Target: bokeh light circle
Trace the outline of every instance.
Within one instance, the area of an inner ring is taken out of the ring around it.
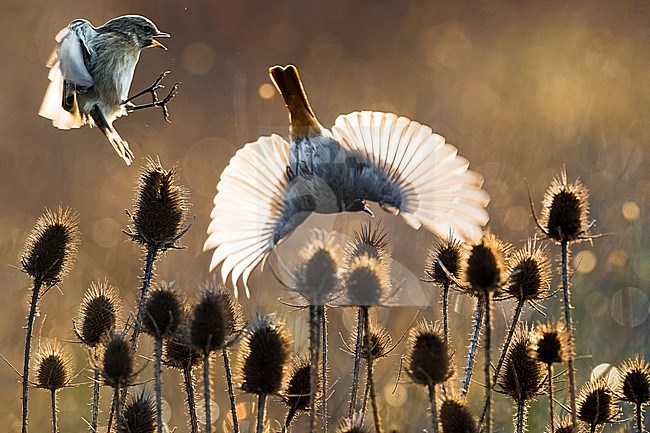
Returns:
[[[647,295],[641,290],[635,287],[628,287],[617,291],[612,297],[611,302],[611,314],[613,319],[622,326],[633,327],[637,326],[643,323],[647,320],[650,310],[650,301]]]

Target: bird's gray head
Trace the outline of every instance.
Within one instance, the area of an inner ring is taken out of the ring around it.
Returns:
[[[373,212],[369,208],[364,200],[359,199],[355,199],[350,202],[346,203],[346,208],[345,206],[344,211],[349,212],[364,212],[370,215],[370,216],[374,216]]]
[[[166,50],[167,48],[154,38],[170,37],[170,34],[160,31],[152,21],[145,17],[137,15],[125,15],[111,20],[102,26],[100,30],[119,32],[134,38],[141,50],[149,47],[160,47]]]

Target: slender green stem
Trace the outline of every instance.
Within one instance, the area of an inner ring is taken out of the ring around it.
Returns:
[[[477,302],[472,331],[470,337],[470,341],[465,369],[461,384],[460,396],[464,398],[469,391],[475,358],[480,338],[480,332],[483,322],[483,303],[480,298],[477,298]]]
[[[515,433],[524,433],[525,429],[526,419],[526,404],[523,400],[517,403],[517,413],[516,420]]]
[[[210,402],[210,390],[209,367],[209,363],[210,353],[206,346],[206,348],[204,351],[203,376],[204,395],[205,411],[205,433],[211,433],[211,425]]]
[[[232,375],[227,347],[222,348],[222,354],[226,375],[230,405],[231,414],[233,422],[234,433],[239,433],[239,425],[237,416],[236,405],[233,383]]]
[[[162,337],[158,335],[155,338],[154,346],[155,358],[154,362],[155,368],[154,372],[155,380],[156,409],[156,416],[157,432],[162,433],[163,422],[162,421],[162,400],[161,377],[161,370],[162,348]]]
[[[93,394],[91,408],[91,416],[90,433],[96,433],[98,425],[99,406],[100,390],[100,372],[98,368],[94,368],[93,377]]]
[[[28,390],[31,354],[31,346],[33,329],[33,325],[36,313],[37,305],[39,299],[39,295],[42,284],[40,280],[35,280],[30,305],[30,309],[26,329],[26,333],[24,357],[24,366],[22,380],[22,433],[27,433],[28,427]]]
[[[436,401],[435,388],[435,384],[431,383],[428,386],[429,395],[429,399],[431,411],[432,433],[439,433],[439,426],[437,410]]]
[[[367,367],[367,382],[369,385],[371,407],[373,412],[374,425],[376,433],[382,433],[381,421],[380,419],[376,397],[374,380],[373,375],[373,363],[372,353],[369,336],[369,306],[363,306],[361,307],[363,319],[363,339],[364,349],[366,353]]]
[[[575,372],[574,362],[575,354],[575,339],[571,311],[572,307],[571,302],[571,296],[568,278],[568,273],[567,264],[569,251],[567,241],[561,242],[561,270],[563,291],[564,313],[565,324],[569,334],[569,342],[570,352],[568,362],[569,394],[570,400],[571,420],[573,425],[577,426],[576,395]]]
[[[266,394],[260,394],[258,397],[257,423],[256,429],[256,433],[262,433],[264,430],[264,423],[266,408]]]
[[[485,340],[484,347],[485,357],[484,374],[485,372],[486,404],[487,409],[486,412],[486,433],[491,433],[493,421],[492,412],[492,394],[491,365],[491,298],[492,294],[490,291],[486,291],[484,295],[485,299]]]
[[[51,390],[51,399],[52,421],[52,427],[53,433],[58,433],[57,414],[57,407],[56,390]]]
[[[555,433],[554,418],[553,382],[553,367],[550,362],[547,367],[548,381],[549,402],[550,424],[550,433]]]
[[[184,384],[190,420],[191,433],[198,433],[198,421],[196,411],[195,401],[194,394],[194,379],[190,365],[183,368],[183,374]]]
[[[356,337],[354,357],[353,380],[351,390],[351,394],[348,415],[348,417],[351,421],[356,409],[356,404],[359,382],[360,363],[361,357],[362,333],[362,311],[359,307],[357,313]]]
[[[315,433],[317,425],[316,402],[316,395],[318,384],[318,372],[320,352],[320,344],[321,340],[320,331],[321,328],[316,306],[310,305],[309,308],[310,358],[311,365],[310,378],[310,387],[311,391],[310,396],[310,433]]]
[[[322,389],[321,396],[322,426],[322,432],[327,433],[328,427],[327,402],[327,324],[326,309],[325,305],[318,305],[318,313],[320,320],[322,341],[321,346],[322,346],[321,369],[321,385]]]

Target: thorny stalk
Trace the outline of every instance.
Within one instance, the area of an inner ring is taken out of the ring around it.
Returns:
[[[234,433],[239,433],[239,426],[236,409],[236,404],[234,391],[232,374],[230,364],[229,356],[227,347],[223,347],[222,352],[222,357],[223,357],[229,396],[231,414],[233,422]]]
[[[37,303],[39,299],[39,295],[42,284],[39,278],[34,283],[30,305],[30,309],[26,329],[26,333],[24,357],[24,366],[22,380],[22,433],[27,433],[28,415],[28,390],[31,353],[31,345],[34,319],[36,315]]]
[[[376,433],[382,433],[381,422],[379,415],[376,397],[374,380],[373,375],[373,362],[372,353],[369,336],[369,306],[362,306],[361,308],[363,319],[363,342],[366,354],[367,366],[367,384],[369,384],[370,401],[373,413],[374,424]]]
[[[155,358],[154,362],[155,364],[154,374],[155,382],[156,406],[156,416],[157,432],[162,433],[162,401],[161,378],[161,369],[162,347],[162,338],[159,334],[155,338],[154,346]]]
[[[438,433],[439,431],[438,419],[436,403],[435,387],[435,383],[430,383],[428,386],[430,405],[431,411],[432,433]]]
[[[352,420],[356,409],[356,404],[358,389],[361,353],[362,335],[362,312],[361,308],[358,308],[357,315],[356,338],[354,356],[353,381],[352,384],[350,401],[348,415],[349,420]]]
[[[577,426],[576,394],[575,375],[574,361],[575,355],[574,347],[575,341],[573,325],[571,313],[572,308],[570,295],[571,295],[569,286],[567,265],[568,255],[568,241],[562,241],[561,246],[561,268],[563,292],[564,312],[565,325],[569,333],[569,343],[570,351],[568,361],[568,367],[569,389],[571,417],[572,425]]]
[[[321,327],[317,307],[313,305],[309,305],[309,324],[310,346],[310,359],[311,363],[310,382],[310,426],[309,433],[316,433],[317,422],[316,407],[316,392],[318,381],[318,372],[320,352],[320,346],[321,338],[320,333]]]
[[[52,427],[53,433],[58,433],[57,416],[57,411],[56,394],[56,390],[51,390],[51,399],[52,421]]]
[[[185,366],[183,369],[183,378],[189,415],[190,419],[190,423],[191,433],[198,433],[198,423],[195,404],[194,391],[194,380],[191,368],[190,366]]]
[[[480,332],[483,322],[483,304],[480,297],[478,298],[476,308],[473,326],[470,338],[470,344],[468,350],[467,360],[465,369],[461,384],[460,396],[464,398],[469,391],[475,358],[480,338]]]
[[[487,418],[486,423],[486,433],[492,433],[492,426],[493,422],[492,415],[492,394],[491,365],[491,301],[492,292],[487,291],[484,293],[485,303],[485,341],[484,346],[485,358],[484,373],[485,371],[486,405],[487,409],[486,414]]]
[[[203,375],[204,396],[205,410],[205,433],[211,433],[211,425],[210,402],[210,388],[209,367],[210,353],[208,348],[209,343],[204,350]]]
[[[321,396],[322,426],[322,432],[327,433],[328,429],[327,400],[327,326],[327,322],[326,309],[325,305],[320,305],[318,308],[318,313],[320,318],[322,341],[322,355],[321,362],[322,360],[321,373],[321,385],[322,389]]]
[[[259,394],[258,399],[257,423],[256,429],[256,433],[262,433],[264,430],[264,421],[266,409],[266,394]]]
[[[98,368],[93,368],[93,394],[91,408],[91,416],[90,433],[96,433],[98,424],[99,403],[100,391],[100,372]]]

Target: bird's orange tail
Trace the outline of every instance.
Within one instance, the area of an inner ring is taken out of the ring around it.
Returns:
[[[320,132],[320,126],[310,105],[297,69],[294,65],[280,66],[275,65],[269,69],[269,73],[275,86],[283,97],[286,105],[290,113],[290,119],[292,130],[292,135],[298,133],[299,136],[303,130],[306,134],[309,128],[313,128],[316,132]]]

